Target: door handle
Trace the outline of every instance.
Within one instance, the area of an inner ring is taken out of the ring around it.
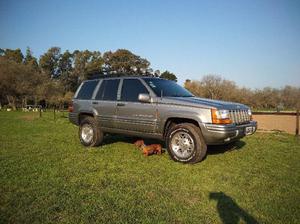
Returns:
[[[117,103],[117,106],[125,106],[127,104],[121,103]]]
[[[98,102],[94,102],[96,101],[92,102],[92,104],[98,104]]]

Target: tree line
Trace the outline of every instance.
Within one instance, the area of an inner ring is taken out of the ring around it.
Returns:
[[[71,52],[67,50],[63,52],[60,47],[53,47],[49,49],[37,59],[28,47],[24,55],[20,49],[0,49],[0,105],[7,105],[15,110],[18,107],[24,107],[28,104],[41,105],[45,107],[56,106],[61,106],[70,101],[80,83],[84,80],[89,79],[96,75],[111,76],[122,75],[143,75],[159,77],[175,81],[177,81],[176,75],[168,71],[166,71],[160,74],[159,70],[153,71],[148,60],[137,55],[125,49],[120,49],[113,52],[109,51],[102,54],[98,51],[78,50]],[[185,80],[184,87],[191,91],[194,95],[206,98],[239,102],[250,106],[255,109],[295,109],[300,107],[300,87],[286,86],[282,88],[274,88],[268,87],[253,90],[249,88],[241,87],[237,86],[235,82],[228,80],[216,75],[208,75],[199,80]]]
[[[276,88],[266,87],[262,89],[257,89],[253,90],[249,88],[237,86],[235,82],[225,79],[220,76],[216,75],[206,75],[200,80],[191,80],[187,79],[184,84],[184,87],[191,91],[194,95],[206,98],[229,101],[239,102],[247,105],[254,109],[259,110],[294,110],[300,108],[300,88],[298,87],[286,86],[282,88]]]
[[[98,51],[78,50],[71,52],[67,50],[63,52],[60,47],[52,47],[42,54],[39,59],[33,56],[29,47],[24,55],[20,49],[0,49],[0,105],[7,105],[14,110],[18,107],[25,107],[28,103],[36,105],[42,104],[45,107],[62,105],[70,101],[79,84],[84,80],[89,79],[96,75],[112,76],[121,75],[149,75],[177,81],[176,75],[168,71],[166,71],[160,74],[159,70],[153,71],[148,60],[137,55],[125,49],[116,50],[115,52],[109,51],[102,54]]]

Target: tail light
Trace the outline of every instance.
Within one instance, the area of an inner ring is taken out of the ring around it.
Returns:
[[[74,108],[73,107],[73,102],[71,102],[68,107],[68,112],[73,112]]]

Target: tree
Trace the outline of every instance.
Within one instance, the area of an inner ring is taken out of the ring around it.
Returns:
[[[19,48],[14,50],[10,49],[4,49],[6,50],[1,49],[0,54],[0,56],[6,58],[8,60],[14,61],[14,62],[18,63],[22,63],[24,58],[24,57],[20,49]]]
[[[42,77],[35,71],[29,67],[23,64],[20,64],[14,61],[4,58],[0,58],[0,92],[2,96],[5,96],[8,103],[15,111],[17,104],[21,104],[26,105],[27,98],[36,99],[36,90],[37,86],[41,86],[43,82]]]
[[[240,88],[235,84],[235,82],[224,79],[220,76],[208,75],[203,77],[200,81],[196,81],[186,80],[184,86],[195,95],[207,98],[222,100],[233,101],[242,103],[252,107],[256,109],[276,109],[280,107],[283,107],[287,109],[297,109],[300,105],[300,88],[295,87],[287,86],[282,89],[279,89],[268,87],[261,89],[252,90],[244,87]]]
[[[50,79],[48,78],[38,90],[39,94],[39,99],[45,99],[46,101],[46,106],[48,107],[49,105],[54,106],[61,106],[64,101],[64,92],[62,84],[59,79]]]
[[[168,71],[163,72],[160,76],[160,78],[162,78],[170,80],[177,82],[177,78],[176,75]]]
[[[98,51],[92,51],[94,52],[90,52],[90,57],[86,65],[87,78],[94,74],[102,74],[103,67],[104,61],[102,57],[100,52]]]
[[[203,89],[202,89],[200,81],[192,81],[188,79],[187,79],[184,84],[184,87],[187,89],[196,96],[204,97]]]
[[[39,65],[42,70],[43,73],[52,78],[57,78],[59,75],[59,71],[58,66],[61,55],[61,49],[58,47],[52,47],[44,54],[40,57]]]
[[[33,56],[31,51],[29,47],[27,47],[26,51],[26,55],[24,59],[24,64],[31,67],[33,69],[37,71],[39,69],[37,59]]]
[[[78,51],[78,50],[73,52],[74,58],[74,76],[78,78],[77,79],[79,82],[83,80],[87,79],[92,75],[97,73],[98,74],[102,73],[102,69],[103,65],[104,62],[100,52],[96,51],[92,52],[87,50],[83,51]]]
[[[208,76],[204,76],[201,81],[201,84],[204,91],[205,97],[212,99],[221,99],[221,86],[222,80],[221,76],[211,75],[206,75]]]
[[[62,53],[60,47],[53,47],[40,57],[39,64],[28,46],[26,52],[25,59],[20,49],[0,49],[0,105],[8,103],[15,110],[17,106],[26,105],[27,100],[32,100],[36,103],[40,100],[44,101],[49,105],[61,105],[65,102],[70,100],[81,81],[89,78],[94,74],[104,74],[112,76],[116,74],[137,75],[151,75],[171,80],[177,81],[176,75],[168,71],[166,71],[160,74],[159,70],[154,71],[149,67],[150,63],[146,60],[125,49],[120,49],[114,52],[108,51],[102,56],[99,51],[92,51],[86,50],[82,51],[76,50],[72,53],[66,51]],[[250,106],[257,109],[275,109],[279,107],[292,110],[300,107],[300,87],[286,86],[280,89],[268,87],[254,90],[245,87],[241,88],[237,86],[235,82],[223,78],[217,75],[206,75],[200,80],[186,80],[183,86],[197,96],[214,99],[239,102]]]
[[[109,51],[104,53],[103,57],[104,61],[104,66],[105,72],[106,72],[111,75],[116,74],[137,75],[145,74],[148,68],[149,68],[150,62],[147,60],[137,55],[136,55],[129,51],[125,49],[120,49],[114,52]]]
[[[281,94],[282,103],[283,103],[285,108],[292,109],[299,109],[300,107],[300,88],[290,86],[286,86],[282,89]]]
[[[58,74],[59,78],[61,81],[65,92],[70,91],[76,91],[74,90],[77,86],[77,82],[78,80],[76,76],[74,76],[74,72],[73,63],[74,59],[72,54],[67,50],[62,54],[58,62]]]

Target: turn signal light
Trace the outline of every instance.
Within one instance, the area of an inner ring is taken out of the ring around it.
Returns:
[[[227,110],[223,110],[211,109],[211,113],[212,121],[213,124],[231,124],[232,122],[229,117],[229,111]]]

